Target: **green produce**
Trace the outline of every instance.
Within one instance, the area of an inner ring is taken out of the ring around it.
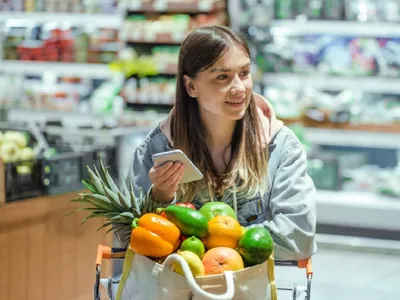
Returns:
[[[182,235],[187,236],[195,236],[199,238],[204,237],[208,235],[208,221],[200,212],[187,207],[178,206],[174,205],[171,205],[164,209],[157,209],[157,212],[160,213],[164,211],[170,221],[177,225],[180,230]]]
[[[140,194],[135,196],[131,178],[129,180],[129,188],[124,180],[121,187],[117,187],[114,181],[100,159],[100,171],[94,165],[93,170],[87,166],[89,178],[81,181],[89,191],[85,193],[79,194],[79,197],[70,201],[82,204],[87,206],[73,211],[69,214],[84,210],[90,213],[83,219],[82,224],[93,218],[103,218],[107,222],[98,229],[110,227],[108,231],[115,231],[117,236],[123,247],[128,247],[132,230],[131,226],[134,219],[155,211],[159,204],[156,204],[140,190]]]
[[[19,159],[22,160],[31,160],[35,159],[35,155],[36,156],[33,149],[29,147],[26,147],[22,149],[21,148],[20,155]]]
[[[232,208],[232,207],[227,204],[223,202],[208,202],[200,208],[199,212],[209,221],[213,218],[217,216],[230,216],[236,219],[237,219],[236,213],[235,212]]]
[[[5,142],[14,143],[17,147],[22,148],[26,147],[28,145],[28,141],[26,136],[24,133],[16,131],[8,131],[4,133],[3,138],[3,142]]]
[[[266,228],[262,227],[257,227],[246,230],[240,239],[238,243],[238,251],[241,255],[247,266],[251,266],[263,263],[268,260],[272,252],[274,247],[273,240],[269,232]]]
[[[202,259],[204,255],[205,251],[205,248],[203,243],[201,240],[194,236],[193,236],[189,238],[188,238],[182,242],[180,249],[182,251],[190,251],[197,255],[200,259]]]
[[[6,142],[2,144],[0,148],[0,155],[4,163],[8,163],[18,161],[20,157],[20,150],[17,145],[11,142]]]

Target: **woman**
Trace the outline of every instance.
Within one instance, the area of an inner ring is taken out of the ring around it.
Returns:
[[[315,188],[312,181],[306,172],[306,156],[300,143],[296,137],[282,122],[277,120],[271,107],[266,100],[252,91],[253,83],[250,71],[250,53],[247,43],[239,36],[225,27],[214,26],[201,28],[190,33],[182,44],[179,57],[176,94],[176,103],[168,118],[150,133],[142,144],[136,149],[129,175],[133,178],[136,193],[141,188],[148,190],[152,200],[164,205],[177,201],[192,202],[198,209],[207,201],[223,201],[232,205],[237,204],[238,218],[242,226],[264,226],[270,231],[275,243],[275,258],[280,259],[299,259],[311,256],[317,250],[314,239],[316,223],[315,200]],[[152,154],[175,149],[182,150],[205,175],[203,180],[186,184],[178,185],[184,171],[181,163],[168,163],[158,166],[153,163]],[[232,197],[232,192],[236,192],[236,197]],[[235,204],[231,199],[237,199]]]

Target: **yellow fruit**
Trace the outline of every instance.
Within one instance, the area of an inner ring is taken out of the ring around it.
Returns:
[[[183,251],[177,250],[177,254],[183,257],[188,264],[191,271],[194,277],[203,276],[205,275],[205,270],[202,262],[200,258],[195,254],[190,251]],[[173,266],[173,270],[179,274],[184,275],[183,271],[180,264],[178,263],[174,263]]]
[[[242,235],[242,228],[239,222],[235,218],[228,216],[216,216],[208,222],[209,232],[208,236],[203,239],[204,244],[208,250],[217,247],[228,247],[236,250],[239,239]]]
[[[241,226],[242,230],[242,236],[247,230],[247,228],[243,226]]]

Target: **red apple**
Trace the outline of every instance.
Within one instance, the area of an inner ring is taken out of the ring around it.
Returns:
[[[204,256],[202,260],[205,270],[205,275],[211,275],[220,274],[228,270],[236,271],[244,268],[244,263],[242,258],[240,254],[235,250],[231,248],[225,247],[217,247],[207,251]]]

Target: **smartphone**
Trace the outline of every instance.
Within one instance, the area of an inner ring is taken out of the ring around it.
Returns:
[[[188,157],[180,150],[170,150],[172,151],[163,152],[152,155],[154,161],[158,164],[161,165],[167,162],[179,162],[183,164],[185,168],[183,177],[180,182],[180,184],[199,180],[203,178],[203,175]]]

